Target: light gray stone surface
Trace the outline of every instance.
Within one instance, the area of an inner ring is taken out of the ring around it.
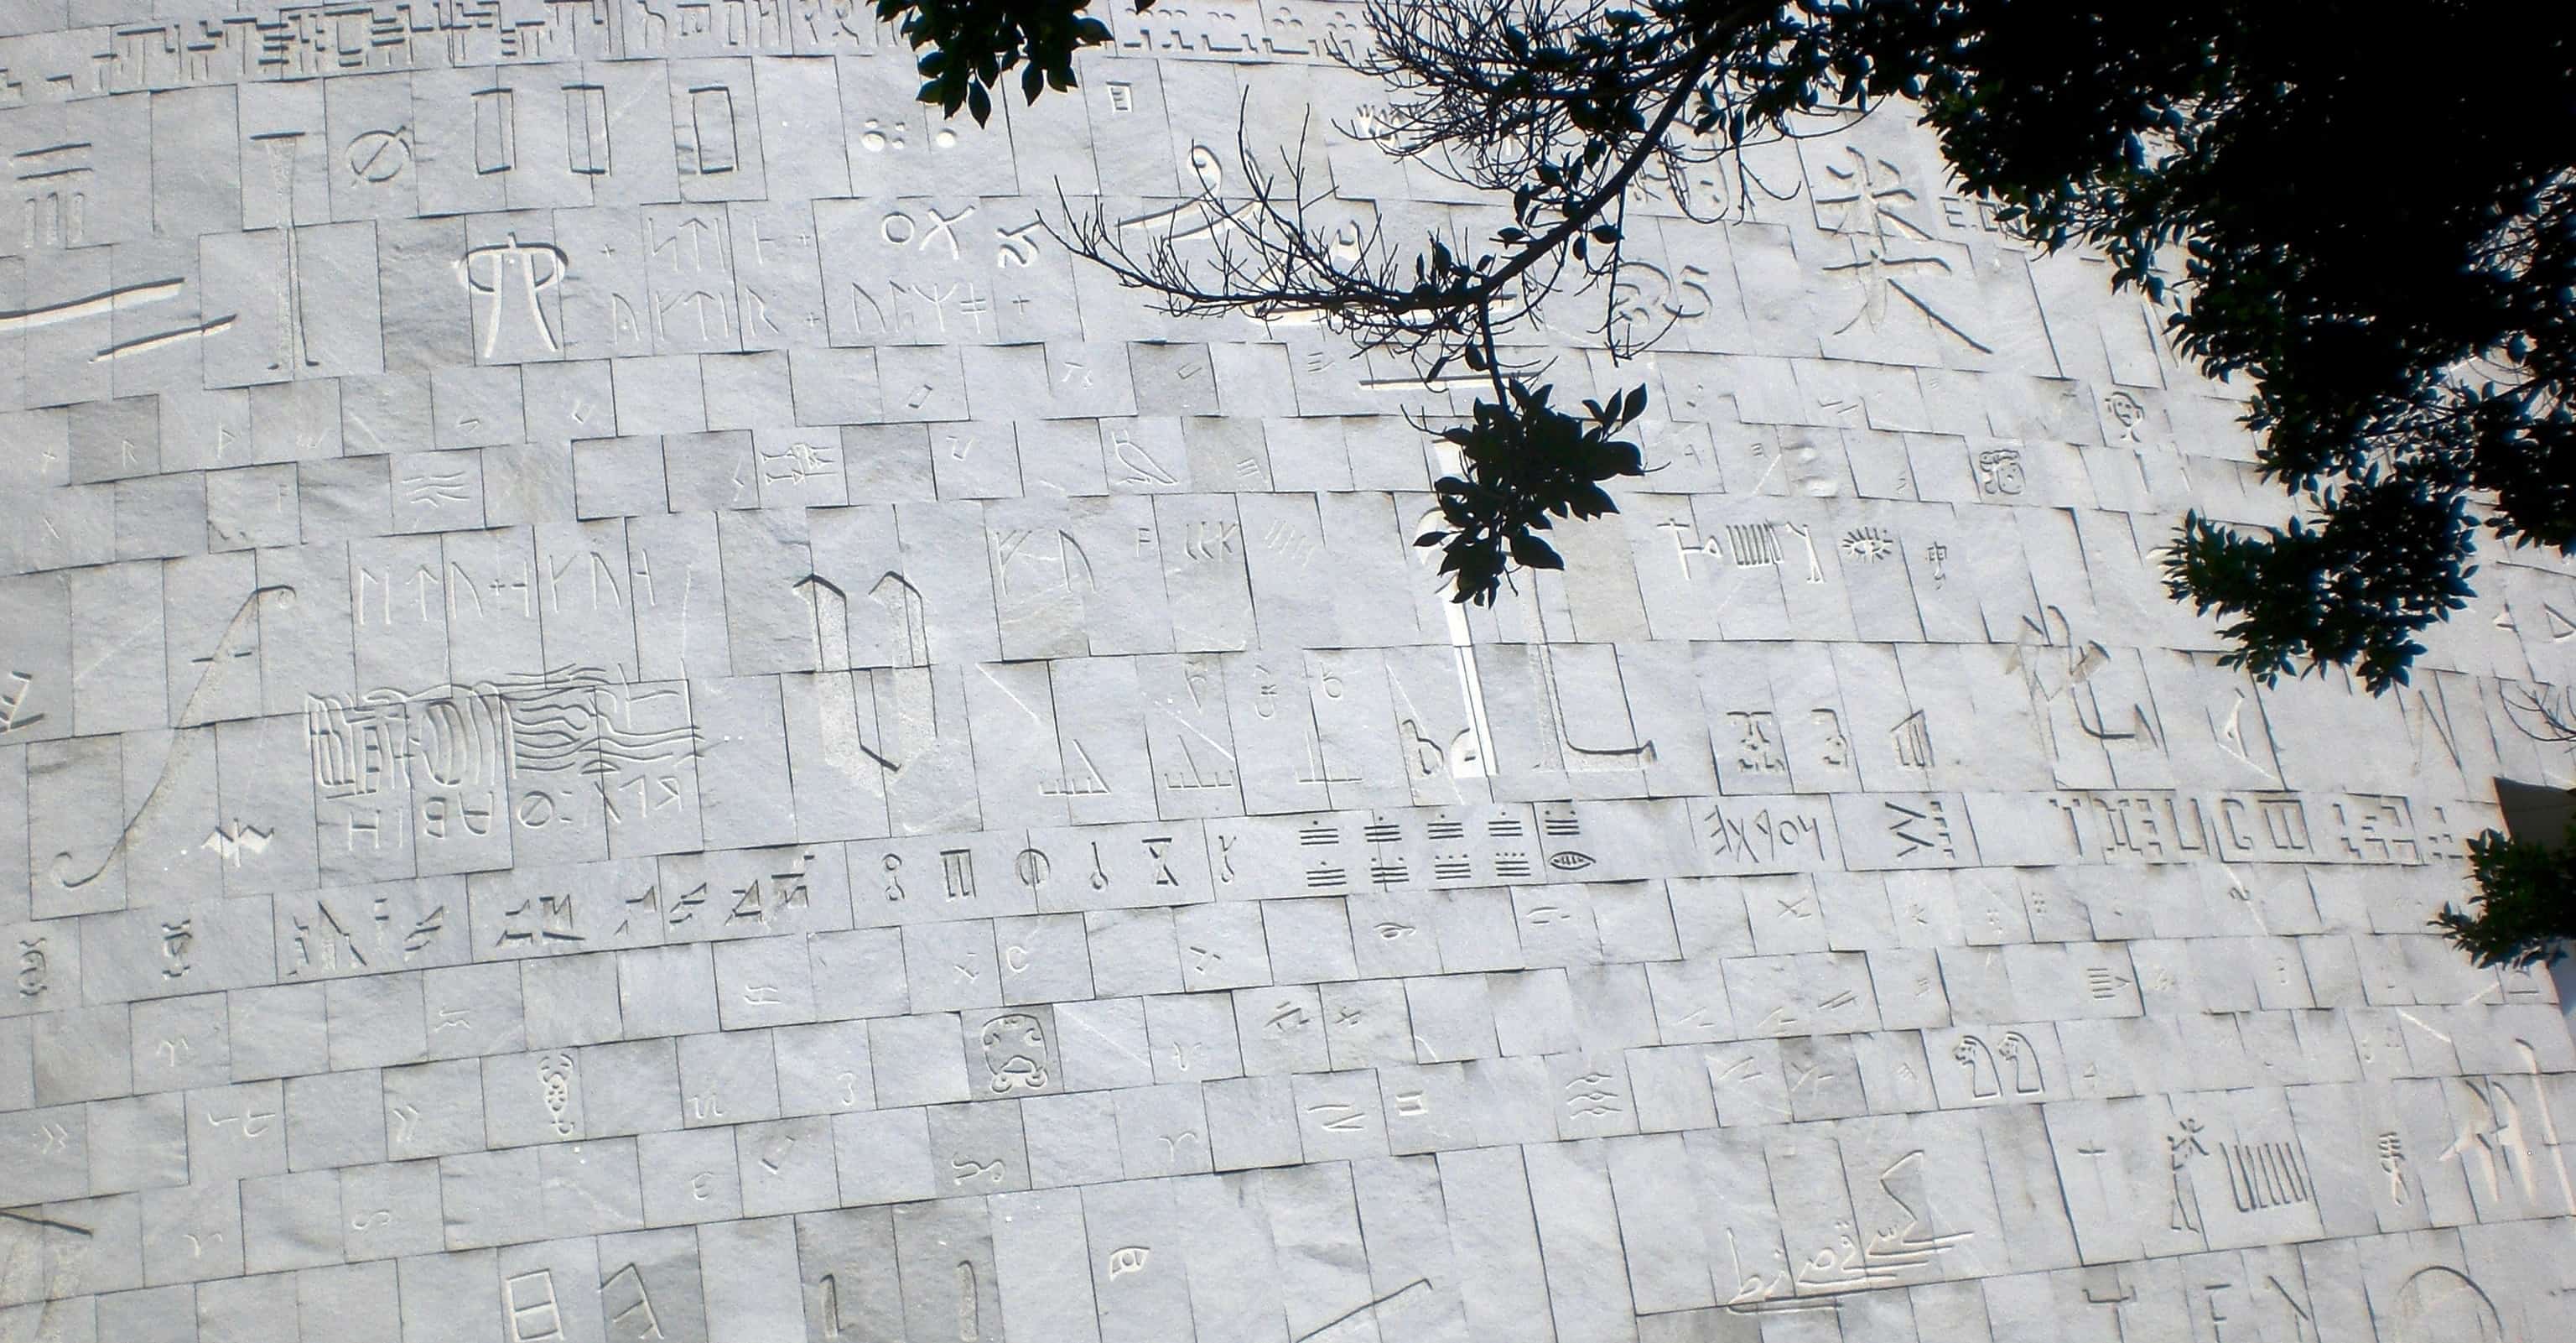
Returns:
[[[1769,192],[1718,225],[1641,198],[1611,311],[1670,331],[1634,365],[1565,356],[1561,379],[1647,382],[1649,476],[1490,609],[1449,606],[1411,539],[1446,461],[1402,419],[1464,402],[1305,324],[1174,323],[1066,254],[1039,222],[1063,194],[1130,233],[1223,229],[1224,201],[1184,197],[1231,145],[1238,106],[1272,139],[1314,111],[1307,157],[1339,209],[1411,229],[1468,202],[1334,130],[1370,89],[1319,55],[1358,15],[1314,0],[1158,10],[1084,63],[1081,89],[970,127],[914,105],[910,59],[856,0],[315,5],[0,4],[0,147],[14,167],[0,271],[0,1338],[568,1343],[1921,1339],[2536,1339],[2563,1334],[2576,1190],[2556,1113],[2576,1105],[2576,1059],[2546,977],[2476,971],[2426,932],[2502,777],[2569,784],[2576,760],[2525,730],[2571,679],[2576,583],[2541,555],[2496,553],[2403,692],[2373,700],[2338,676],[2264,688],[2218,668],[2214,632],[2159,596],[2155,554],[2181,510],[2270,518],[2235,389],[2198,378],[2092,258],[2041,259],[1942,182],[1931,146],[1894,115],[1756,161]]]

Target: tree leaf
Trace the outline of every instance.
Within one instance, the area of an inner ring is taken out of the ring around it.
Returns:
[[[1535,537],[1524,534],[1512,538],[1510,547],[1513,560],[1527,568],[1561,570],[1565,567],[1561,556],[1545,542]]]

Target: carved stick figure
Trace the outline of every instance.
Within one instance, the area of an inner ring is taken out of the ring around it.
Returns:
[[[2171,1204],[2168,1229],[2198,1233],[2202,1230],[2196,1195],[2187,1167],[2189,1156],[2208,1154],[2198,1135],[2202,1127],[2196,1119],[2181,1119],[2178,1133],[2168,1137]]]

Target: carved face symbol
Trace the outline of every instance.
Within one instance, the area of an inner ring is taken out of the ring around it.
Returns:
[[[981,1031],[981,1050],[990,1078],[990,1090],[999,1095],[1018,1090],[1040,1090],[1050,1082],[1043,1027],[1036,1017],[1025,1014],[1010,1014],[992,1019]]]
[[[2025,483],[2024,470],[2020,454],[2013,449],[1997,449],[1981,453],[1976,459],[1976,465],[1992,491],[2000,494],[2015,495],[2020,493]]]
[[[2144,416],[2143,406],[2126,392],[2115,392],[2106,400],[2107,408],[2115,420],[2125,427],[2137,424]]]

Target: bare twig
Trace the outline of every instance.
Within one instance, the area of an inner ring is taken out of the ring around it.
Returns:
[[[1494,332],[1528,324],[1561,288],[1608,284],[1598,332],[1616,357],[1632,353],[1666,332],[1620,316],[1627,192],[1646,181],[1659,183],[1693,219],[1691,169],[1737,155],[1738,200],[1787,199],[1740,165],[1744,145],[1807,135],[1782,115],[1744,115],[1738,92],[1769,60],[1771,5],[1663,5],[1646,14],[1601,0],[1369,0],[1365,14],[1374,44],[1343,63],[1386,84],[1390,97],[1339,129],[1353,140],[1475,188],[1511,196],[1513,222],[1485,246],[1433,232],[1418,251],[1389,241],[1382,217],[1364,223],[1330,208],[1337,197],[1307,181],[1311,123],[1273,159],[1256,152],[1241,125],[1234,144],[1239,195],[1225,193],[1221,173],[1202,172],[1201,191],[1171,209],[1115,222],[1103,207],[1077,214],[1068,200],[1050,228],[1067,248],[1160,300],[1173,315],[1239,314],[1263,322],[1310,319],[1370,350],[1394,350],[1435,369],[1456,357],[1493,375]]]

